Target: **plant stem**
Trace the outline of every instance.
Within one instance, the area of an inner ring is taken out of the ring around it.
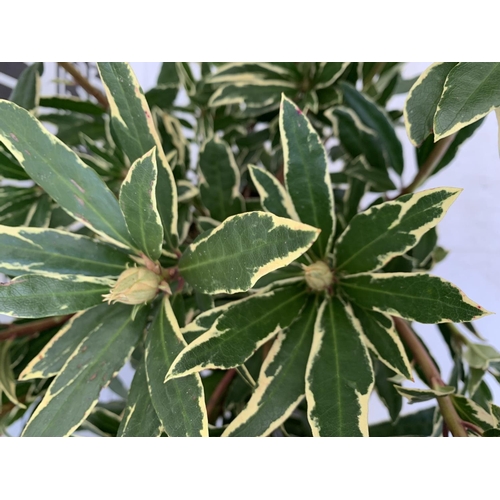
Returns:
[[[400,195],[408,194],[411,193],[421,185],[433,172],[449,148],[455,138],[455,134],[453,134],[437,142],[426,160],[419,170],[412,182],[407,187],[402,189]]]
[[[58,62],[58,65],[64,69],[68,73],[72,76],[76,83],[82,87],[87,93],[94,96],[104,109],[108,109],[109,105],[108,101],[105,95],[98,89],[90,83],[86,77],[82,75],[78,69],[71,63],[67,62]]]
[[[236,374],[236,369],[229,369],[226,373],[217,386],[213,392],[207,404],[207,411],[208,421],[213,423],[218,415],[218,409],[219,405],[225,396],[231,382]]]
[[[394,317],[395,326],[403,341],[413,354],[415,360],[422,369],[430,387],[435,388],[446,385],[441,378],[438,369],[420,341],[408,324],[401,318]],[[444,422],[454,437],[467,437],[467,433],[463,425],[462,421],[457,413],[449,396],[437,397],[437,400]]]
[[[0,330],[0,341],[2,341],[20,337],[27,336],[61,325],[73,316],[71,313],[70,315],[47,318],[27,323],[17,325],[13,325],[2,330]]]

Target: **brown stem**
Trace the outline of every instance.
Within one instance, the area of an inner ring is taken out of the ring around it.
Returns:
[[[414,358],[423,371],[427,382],[430,387],[435,388],[446,385],[442,380],[439,372],[436,366],[424,347],[416,335],[406,322],[402,318],[393,317],[395,325],[400,336],[412,353]],[[449,396],[437,397],[437,400],[444,422],[454,437],[467,437],[467,433],[460,418],[457,413]]]
[[[212,424],[216,419],[219,412],[219,405],[225,396],[231,382],[236,374],[236,369],[229,369],[226,373],[217,386],[210,397],[207,406],[207,411],[208,421]]]
[[[13,325],[2,330],[0,330],[0,341],[2,341],[20,337],[27,336],[58,326],[64,323],[74,315],[71,315],[52,317],[18,325]]]
[[[482,436],[484,431],[474,424],[470,422],[464,421],[462,421],[462,426],[473,431],[479,435]]]
[[[87,78],[83,75],[80,72],[72,63],[66,62],[58,62],[58,65],[64,69],[68,73],[72,76],[75,82],[79,85],[89,94],[94,96],[104,109],[108,109],[109,105],[108,101],[106,97],[102,92],[89,82]]]
[[[412,182],[406,187],[402,189],[400,195],[408,194],[411,193],[421,185],[433,172],[449,148],[455,138],[455,134],[453,134],[437,142],[426,160],[419,170]]]

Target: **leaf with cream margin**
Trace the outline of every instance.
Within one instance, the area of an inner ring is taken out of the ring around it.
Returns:
[[[29,275],[22,275],[9,282],[0,285],[0,313],[21,318],[39,318],[73,313],[100,304],[103,300],[102,295],[108,292],[113,282],[109,280],[79,276],[67,276],[63,279],[50,278],[45,276]]]
[[[135,161],[129,170],[120,188],[119,204],[124,215],[128,230],[137,246],[141,250],[155,262],[161,255],[163,239],[163,227],[156,201],[156,188],[158,172],[156,161],[156,148],[153,149]]]
[[[131,261],[127,255],[110,246],[88,237],[54,229],[0,226],[0,271],[10,276],[16,276],[27,273],[42,275],[55,278],[72,275],[117,278]]]
[[[334,251],[337,272],[349,274],[378,270],[396,256],[403,255],[416,245],[425,233],[436,225],[444,216],[461,191],[454,188],[436,188],[416,193],[402,196],[396,200],[379,204],[353,217],[348,226],[336,242]]]
[[[227,369],[236,367],[242,364],[263,344],[292,322],[305,304],[306,288],[302,283],[287,286],[245,298],[223,312],[209,329],[185,348],[174,361],[167,375],[167,380],[176,377],[180,377],[206,369]]]
[[[325,299],[319,309],[314,329],[314,335],[306,371],[306,396],[308,407],[308,418],[314,436],[328,436],[343,437],[368,436],[368,400],[374,384],[374,376],[370,358],[366,347],[362,339],[362,330],[349,305],[343,303],[336,297]]]
[[[123,304],[108,305],[108,315],[100,325],[92,330],[66,362],[59,374],[49,387],[42,400],[35,410],[21,436],[32,437],[54,437],[71,435],[87,417],[98,402],[100,391],[106,387],[131,354],[144,329],[149,311],[146,307],[138,311],[135,320],[131,319],[131,307]]]
[[[168,298],[165,297],[157,312],[156,316],[148,330],[145,349],[145,362],[148,386],[152,402],[162,426],[169,437],[185,437],[189,436],[208,437],[208,421],[205,404],[203,386],[200,377],[197,373],[165,382],[165,377],[174,360],[187,345],[182,335]]]
[[[262,366],[256,388],[243,411],[231,422],[224,432],[222,436],[267,436],[287,419],[291,414],[305,394],[305,372],[314,331],[314,325],[317,313],[317,298],[311,295],[298,318],[287,328],[279,332]]]
[[[110,106],[111,124],[121,148],[132,163],[156,146],[156,155],[158,171],[156,190],[157,209],[160,215],[164,229],[164,237],[170,250],[176,250],[178,242],[177,229],[177,194],[174,176],[165,156],[158,133],[155,127],[152,115],[143,92],[129,63],[101,63],[97,64]]]
[[[285,184],[296,211],[301,221],[322,230],[311,250],[319,257],[323,257],[330,250],[333,239],[335,224],[334,206],[327,161],[326,151],[317,133],[310,122],[298,107],[284,95],[282,97],[279,121],[281,140],[283,148]]]
[[[288,265],[307,251],[318,236],[319,230],[302,223],[263,212],[248,212],[227,218],[224,222],[215,228],[200,235],[185,251],[179,262],[179,271],[189,284],[198,291],[209,294],[226,293],[230,294],[247,291],[263,276],[272,271]]]
[[[445,82],[443,92],[439,101],[434,118],[434,132],[436,141],[455,133],[466,126],[478,120],[496,108],[500,107],[500,63],[478,62],[463,62],[457,64],[449,73]]]
[[[122,247],[128,248],[133,246],[116,198],[96,172],[81,161],[77,155],[61,141],[47,131],[40,122],[25,110],[10,102],[0,100],[0,139],[33,180],[38,184],[73,217],[104,238]]]
[[[299,221],[300,220],[297,214],[294,206],[288,194],[284,188],[274,176],[263,168],[253,165],[248,165],[252,181],[259,194],[262,206],[267,212],[272,213],[280,217],[284,217]]]
[[[361,307],[397,316],[413,321],[432,324],[441,323],[470,321],[491,314],[483,308],[471,300],[457,287],[444,279],[424,273],[399,273],[371,274],[367,273],[343,277],[339,282],[339,288],[349,299]]]

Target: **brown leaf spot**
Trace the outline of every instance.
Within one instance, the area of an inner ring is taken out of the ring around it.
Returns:
[[[97,376],[97,374],[93,374],[89,379],[89,381],[93,381]]]
[[[11,138],[17,142],[19,142],[19,141],[16,135],[12,133],[10,133]]]
[[[25,148],[24,152],[29,156],[31,156],[31,153],[27,150]]]
[[[80,198],[76,196],[75,197],[76,199],[83,208],[85,206],[85,202]]]

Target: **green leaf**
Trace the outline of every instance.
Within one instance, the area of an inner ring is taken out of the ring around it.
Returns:
[[[235,63],[228,63],[219,67],[215,73],[207,77],[206,81],[213,84],[218,83],[228,83],[254,79],[258,80],[267,79],[282,79],[286,80],[290,78],[290,72],[284,68],[272,63],[257,63],[237,62]]]
[[[174,360],[187,345],[181,333],[168,298],[165,297],[155,319],[149,329],[146,341],[145,360],[148,386],[152,401],[165,432],[171,437],[194,436],[208,436],[208,422],[204,399],[203,386],[199,374],[193,374],[165,382],[165,377]]]
[[[449,386],[445,386],[439,387],[435,389],[416,389],[398,386],[396,385],[394,386],[397,392],[408,399],[410,404],[427,401],[435,398],[450,395],[455,393],[456,391],[455,387]]]
[[[232,152],[228,144],[216,137],[214,137],[204,143],[200,152],[199,163],[201,174],[200,193],[202,201],[205,206],[210,212],[210,216],[216,220],[223,221],[229,216],[234,215],[242,211],[243,205],[243,198],[239,192],[240,182],[240,173]]]
[[[404,117],[407,133],[410,140],[415,147],[419,147],[432,132],[434,117],[443,89],[446,79],[450,71],[455,67],[457,63],[451,62],[440,62],[433,64],[422,73],[410,90],[404,108]]]
[[[157,106],[162,109],[171,109],[177,96],[179,89],[178,83],[172,83],[166,84],[158,85],[145,93],[145,97],[150,108]]]
[[[62,369],[68,359],[76,350],[82,341],[96,328],[101,328],[105,322],[110,310],[107,304],[103,303],[95,307],[78,313],[69,320],[30,362],[24,369],[19,376],[19,380],[26,380],[42,378],[49,378],[57,375]]]
[[[36,204],[32,206],[32,208],[29,213],[25,222],[31,227],[47,228],[49,226],[50,220],[52,213],[52,202],[49,196],[43,193],[39,198]]]
[[[485,431],[484,430],[483,437],[500,437],[500,429],[489,429]]]
[[[463,356],[465,361],[469,364],[470,367],[483,370],[487,370],[491,361],[500,361],[500,353],[495,349],[492,346],[479,344],[469,343],[465,352]]]
[[[494,414],[485,410],[479,405],[472,400],[460,395],[453,395],[452,398],[453,404],[460,418],[477,426],[484,430],[498,427],[499,422]]]
[[[327,436],[340,437],[368,435],[368,401],[374,383],[373,372],[368,352],[361,338],[362,333],[349,305],[344,304],[336,297],[325,299],[319,309],[314,331],[313,341],[306,372],[306,396],[308,407],[308,418],[314,436]]]
[[[38,318],[72,313],[95,306],[103,301],[102,295],[109,291],[110,286],[91,278],[80,276],[69,276],[65,279],[57,279],[44,276],[24,275],[16,278],[10,282],[0,285],[0,313],[21,318]]]
[[[282,93],[295,93],[295,84],[280,80],[260,80],[256,78],[246,82],[241,82],[230,84],[220,86],[211,97],[208,103],[209,107],[218,107],[232,104],[245,105],[245,112],[247,116],[262,114],[263,109],[267,111],[278,108]]]
[[[175,250],[177,246],[177,194],[174,177],[167,161],[148,105],[142,90],[130,66],[125,63],[98,63],[98,67],[110,105],[111,119],[111,125],[117,137],[120,147],[132,163],[156,146],[158,173],[156,189],[157,207],[164,226],[164,237],[170,250]]]
[[[394,383],[388,380],[396,375],[396,373],[390,369],[384,364],[377,360],[374,360],[375,380],[375,389],[381,401],[388,410],[392,422],[396,422],[399,418],[402,407],[402,398],[401,396],[394,387]],[[370,436],[371,434],[371,428],[370,430]]]
[[[130,238],[116,198],[108,188],[98,174],[79,159],[77,155],[58,139],[53,136],[28,112],[12,103],[0,100],[0,139],[20,163],[33,180],[38,184],[58,203],[76,219],[104,238],[112,241],[121,247],[130,247]]]
[[[240,301],[227,309],[219,316],[210,329],[186,347],[173,363],[167,375],[167,379],[183,376],[206,369],[227,369],[236,367],[242,364],[263,344],[292,322],[304,305],[306,290],[303,284],[297,284],[263,293],[254,295]]]
[[[203,233],[187,248],[179,262],[179,272],[197,290],[208,294],[226,293],[230,294],[247,291],[263,276],[272,271],[287,265],[307,251],[318,235],[318,230],[301,223],[262,212],[250,212],[230,217],[212,231]]]
[[[2,391],[8,399],[10,401],[15,405],[25,409],[25,406],[18,401],[16,394],[16,380],[12,369],[11,362],[10,349],[13,341],[2,341],[0,344],[0,402],[1,402]]]
[[[294,206],[287,192],[284,188],[274,176],[263,168],[253,165],[248,166],[252,181],[259,194],[262,206],[267,212],[272,213],[278,216],[292,219],[298,221],[299,219]]]
[[[29,177],[20,165],[14,161],[6,155],[0,150],[0,176],[11,179],[20,180],[28,180]]]
[[[305,394],[305,374],[308,357],[312,341],[317,310],[317,301],[316,297],[310,297],[297,319],[285,330],[279,332],[262,366],[256,388],[245,408],[230,424],[224,432],[222,436],[267,436],[287,419],[291,414]]]
[[[23,436],[66,436],[72,434],[86,418],[97,403],[101,389],[105,387],[129,357],[144,328],[149,308],[142,308],[138,313],[135,320],[131,320],[131,307],[121,304],[115,304],[108,307],[108,314],[104,323],[90,332],[67,361],[59,374],[54,380],[23,431]]]
[[[145,363],[143,360],[139,365],[133,379],[125,410],[118,432],[118,436],[123,437],[159,437],[162,431],[162,426],[152,402],[148,387],[145,367]]]
[[[393,321],[389,315],[360,308],[356,305],[352,305],[353,311],[356,317],[359,321],[365,338],[365,342],[370,350],[375,354],[377,358],[391,370],[408,379],[412,379],[412,369],[406,353],[405,349],[397,332]]]
[[[458,63],[449,73],[446,80],[441,98],[439,101],[434,119],[434,132],[436,141],[448,136],[483,117],[495,108],[500,107],[500,87],[498,83],[500,78],[500,63]]]
[[[20,75],[16,85],[9,99],[11,101],[29,111],[31,111],[38,107],[40,96],[39,97],[41,83],[40,80],[44,68],[43,63],[37,62],[27,67]]]
[[[330,250],[333,239],[335,224],[333,198],[331,189],[325,149],[317,133],[299,108],[290,100],[283,95],[281,104],[280,117],[280,131],[283,150],[285,183],[297,213],[301,221],[322,230],[311,250],[321,258]]]
[[[331,86],[342,74],[350,63],[348,62],[321,62],[316,73],[314,77],[314,89],[320,89],[325,88]]]
[[[361,274],[341,278],[339,285],[343,293],[351,300],[363,308],[384,312],[410,320],[425,323],[438,323],[470,321],[491,314],[470,299],[451,283],[441,278],[422,273],[393,273],[389,274]]]
[[[343,93],[344,104],[353,109],[365,125],[375,131],[380,138],[386,157],[387,162],[394,170],[397,174],[401,175],[404,166],[402,146],[396,134],[393,126],[384,109],[380,107],[355,89],[355,88],[346,82],[340,82],[339,84]]]
[[[415,413],[409,414],[401,417],[396,424],[389,422],[384,422],[370,426],[369,432],[371,437],[387,437],[410,436],[415,436],[428,437],[432,434],[433,428],[433,419],[435,408],[429,408]]]
[[[403,196],[394,201],[379,204],[355,216],[338,240],[335,247],[336,267],[337,271],[352,274],[380,269],[393,258],[399,255],[403,255],[416,245],[425,233],[436,225],[444,216],[449,208],[462,190],[452,188],[437,188]]]
[[[432,172],[432,175],[434,175],[448,165],[455,157],[463,143],[472,136],[477,129],[482,125],[484,119],[481,119],[473,123],[458,131],[452,141],[445,153]],[[420,170],[428,158],[434,148],[434,135],[431,134],[416,151],[417,157],[418,167]]]
[[[160,257],[162,248],[163,236],[162,222],[157,209],[156,196],[157,175],[158,173],[156,161],[155,146],[153,149],[134,162],[120,188],[119,204],[124,215],[128,230],[137,246],[141,250],[151,259],[155,261]]]
[[[334,130],[334,134],[339,140],[344,150],[348,153],[351,158],[355,158],[361,155],[365,157],[370,166],[382,172],[387,172],[386,160],[384,154],[384,150],[379,137],[375,131],[365,125],[352,109],[342,106],[337,106],[325,112],[325,116],[332,122]]]
[[[108,278],[118,277],[130,261],[127,255],[114,248],[87,237],[53,229],[31,228],[0,226],[0,271],[11,276],[15,276],[25,273],[30,273],[55,278],[63,278],[70,275],[90,276]]]
[[[386,170],[381,170],[371,167],[370,165],[363,156],[359,156],[347,164],[344,170],[344,172],[347,176],[356,178],[368,184],[374,190],[381,192],[389,191],[397,188],[396,187],[390,178]]]
[[[55,95],[57,96],[41,97],[39,105],[43,107],[58,109],[99,116],[105,113],[105,111],[103,107],[91,101],[83,100],[78,97],[67,95]]]

